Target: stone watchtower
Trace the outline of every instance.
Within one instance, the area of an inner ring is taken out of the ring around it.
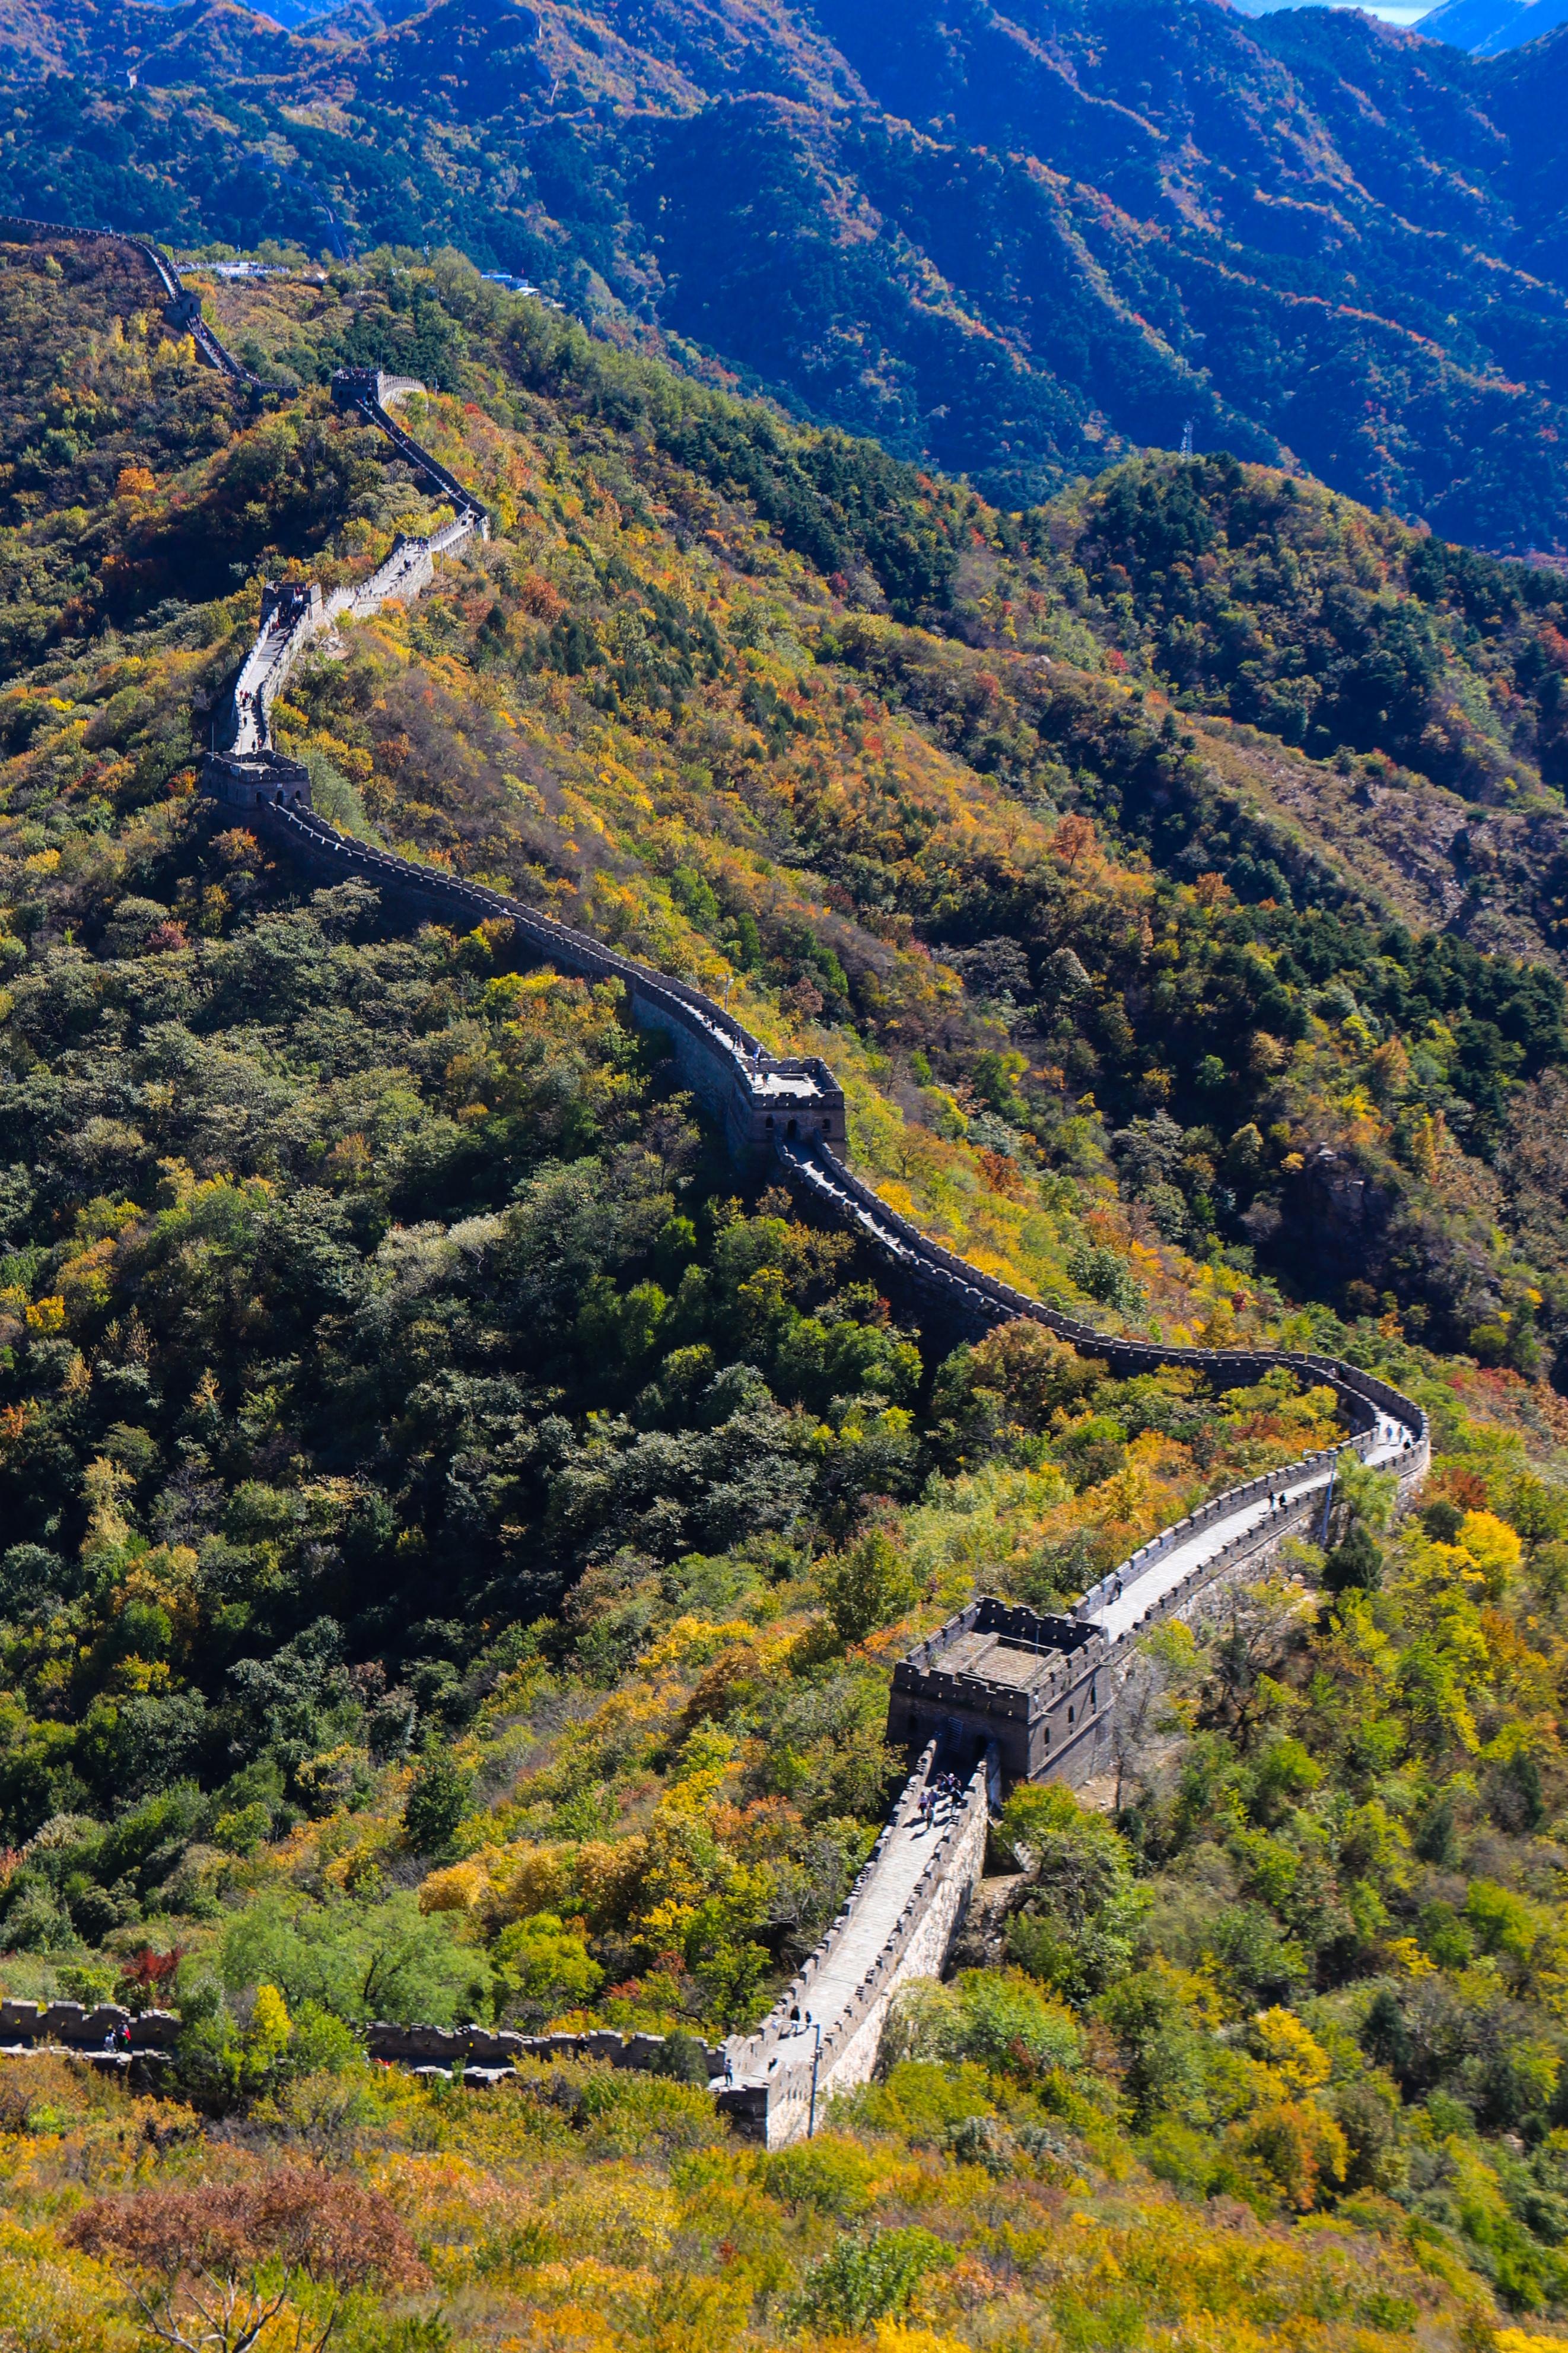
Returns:
[[[971,1772],[994,1742],[1005,1783],[1053,1779],[1081,1785],[1108,1761],[1112,1695],[1107,1641],[1098,1628],[1075,1619],[1037,1613],[987,1596],[975,1600],[897,1664],[889,1698],[889,1745],[912,1754],[935,1739],[942,1767]]]
[[[384,405],[384,395],[393,381],[377,366],[350,366],[334,371],[331,386],[331,396],[335,408],[349,412],[367,400],[378,406]]]
[[[163,315],[164,322],[189,333],[201,324],[203,316],[201,296],[193,290],[183,289],[164,305]]]
[[[331,396],[335,408],[350,413],[367,402],[384,410],[388,401],[405,392],[423,393],[427,389],[420,379],[395,375],[376,366],[355,365],[334,370],[331,385]]]

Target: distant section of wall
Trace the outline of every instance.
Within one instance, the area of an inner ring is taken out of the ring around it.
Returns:
[[[314,638],[341,616],[363,617],[392,597],[413,598],[433,580],[435,559],[489,532],[489,513],[476,496],[390,417],[386,400],[424,389],[414,379],[392,379],[375,368],[352,368],[332,377],[333,405],[374,424],[405,461],[457,509],[453,520],[427,539],[401,540],[370,579],[323,598],[315,584],[265,591],[256,642],[213,729],[213,746],[201,764],[202,790],[226,807],[243,809],[257,829],[310,871],[334,881],[356,871],[398,905],[467,927],[499,917],[510,924],[520,945],[576,976],[624,985],[630,1016],[641,1027],[665,1032],[680,1078],[721,1128],[736,1157],[760,1163],[770,1153],[774,1134],[844,1145],[843,1094],[826,1066],[816,1059],[766,1056],[759,1040],[706,996],[507,897],[339,835],[310,810],[308,772],[270,745],[269,709],[292,667]]]
[[[175,2013],[155,2009],[135,2013],[117,2004],[104,2003],[89,2008],[77,2001],[58,2000],[45,2005],[7,1997],[0,2002],[0,2056],[14,2057],[62,2053],[85,2062],[97,2072],[113,2076],[135,2091],[155,2091],[160,2088],[181,2023]]]
[[[1371,1373],[1330,1357],[1258,1347],[1212,1350],[1173,1346],[1104,1332],[983,1271],[924,1235],[816,1139],[780,1140],[779,1155],[804,1190],[837,1221],[857,1227],[883,1256],[978,1336],[1005,1322],[1026,1318],[1045,1326],[1081,1353],[1102,1358],[1116,1378],[1177,1365],[1193,1367],[1212,1382],[1238,1386],[1254,1383],[1277,1366],[1286,1366],[1307,1381],[1332,1388],[1353,1434],[1374,1438],[1380,1415],[1397,1424],[1408,1439],[1399,1468],[1402,1482],[1414,1486],[1424,1473],[1429,1437],[1424,1410]],[[1235,1508],[1227,1495],[1206,1508],[1215,1513]]]
[[[392,398],[424,393],[426,387],[416,379],[391,377],[379,369],[353,367],[338,370],[332,377],[331,395],[334,406],[345,413],[359,413],[374,424],[416,472],[423,475],[433,488],[451,500],[458,514],[481,536],[489,538],[489,513],[473,492],[401,427],[388,412],[386,404]]]
[[[272,749],[270,710],[304,650],[341,617],[364,617],[393,599],[410,602],[432,584],[437,556],[455,554],[471,538],[489,538],[489,516],[482,502],[393,420],[383,401],[425,389],[416,379],[388,377],[374,368],[338,370],[331,382],[334,406],[374,424],[437,496],[452,500],[454,517],[426,538],[399,537],[391,554],[366,581],[336,589],[324,599],[318,583],[264,586],[257,638],[224,705],[212,723],[211,747],[203,763],[203,789],[230,806],[247,808],[272,805],[308,809],[310,797],[307,772]]]
[[[506,895],[340,835],[298,799],[276,754],[267,759],[279,779],[276,797],[248,804],[246,819],[261,837],[317,879],[331,883],[356,875],[376,886],[392,907],[469,930],[484,921],[502,920],[512,927],[515,946],[586,981],[616,981],[626,987],[628,1015],[639,1027],[665,1033],[681,1080],[719,1125],[737,1160],[761,1166],[771,1154],[775,1134],[792,1128],[842,1144],[845,1131],[844,1097],[828,1067],[816,1058],[772,1057],[752,1034],[700,991],[654,970]],[[226,764],[209,755],[202,774],[207,793],[234,807],[225,786]]]
[[[638,2032],[626,2034],[610,2030],[530,2036],[515,2031],[474,2025],[450,2029],[426,2025],[403,2026],[378,2021],[364,2030],[367,2053],[374,2061],[449,2073],[457,2065],[506,2070],[525,2058],[537,2061],[593,2060],[616,2067],[662,2072],[671,2045],[665,2035]],[[697,2038],[710,2079],[723,2077],[725,2046],[706,2044]]]
[[[46,2005],[8,1997],[0,2001],[0,2046],[26,2048],[48,2046],[78,2051],[101,2051],[112,2044],[138,2051],[170,2050],[180,2029],[175,2013],[155,2009],[136,2013],[118,2004],[101,2003],[89,2008],[75,2000],[56,2000]]]
[[[174,264],[153,240],[124,232],[38,221],[24,216],[0,216],[0,241],[25,243],[66,241],[111,244],[136,255],[148,268],[165,300],[162,314],[166,323],[192,338],[199,356],[234,383],[257,395],[279,389],[266,385],[229,353],[203,317],[200,297],[185,287]]]

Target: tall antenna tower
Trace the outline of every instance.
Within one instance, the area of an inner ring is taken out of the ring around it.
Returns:
[[[1194,454],[1193,438],[1194,432],[1194,420],[1189,417],[1184,423],[1179,456],[1184,459],[1191,458]]]

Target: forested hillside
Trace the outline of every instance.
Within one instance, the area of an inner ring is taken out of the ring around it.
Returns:
[[[1011,11],[865,8],[837,0],[810,15],[744,5],[567,8],[456,0],[412,12],[357,1],[295,36],[223,0],[7,0],[9,119],[0,150],[0,201],[18,213],[143,228],[184,244],[281,238],[340,258],[375,243],[456,243],[481,266],[524,272],[618,343],[658,349],[703,374],[767,387],[799,414],[876,437],[899,457],[967,475],[989,499],[1014,509],[1147,446],[1174,448],[1190,420],[1198,448],[1305,470],[1345,493],[1472,544],[1516,553],[1566,549],[1567,263],[1559,154],[1568,32],[1485,61],[1345,11],[1287,10],[1249,21],[1210,1],[1078,0]]]
[[[997,2342],[1525,2346],[1521,2316],[1563,2311],[1559,1708],[1568,1530],[1561,1478],[1565,1065],[1560,903],[1499,864],[1476,893],[1371,868],[1352,822],[1367,797],[1458,810],[1545,872],[1561,804],[1552,645],[1565,617],[1535,575],[1468,557],[1257,468],[1146,464],[1024,514],[595,344],[563,317],[485,286],[450,253],[209,290],[226,342],[299,389],[247,409],[171,336],[119,260],[75,247],[5,248],[0,290],[5,674],[0,689],[0,1980],[5,1990],[172,1996],[184,2018],[170,2097],[134,2105],[45,2062],[0,2063],[8,2237],[0,2312],[23,2344],[128,2347],[189,2255],[348,2347],[883,2342],[909,2352]],[[1039,1789],[1012,1800],[957,1978],[903,1998],[885,2072],[802,2151],[748,2152],[679,2077],[531,2068],[489,2100],[384,2076],[355,2056],[366,2018],[597,2022],[710,2035],[753,2019],[842,1901],[901,1770],[882,1739],[889,1660],[982,1584],[1048,1608],[1214,1491],[1333,1437],[1332,1397],[1280,1376],[1216,1397],[1184,1372],[1121,1382],[1029,1327],[953,1351],[781,1187],[746,1188],[618,997],[521,965],[507,934],[400,923],[360,884],[314,892],[194,786],[202,717],[251,639],[262,578],[355,579],[430,512],[376,435],[330,410],[323,375],[368,358],[449,386],[404,413],[491,509],[494,535],[416,606],[342,628],[273,712],[335,824],[504,887],[725,997],[772,1044],[824,1052],[846,1082],[855,1162],[934,1235],[1117,1331],[1332,1347],[1414,1390],[1435,1418],[1436,1471],[1422,1514],[1396,1530],[1378,1478],[1345,1476],[1329,1537],[1201,1639],[1174,1628],[1150,1651],[1101,1811]],[[1283,812],[1291,777],[1345,812],[1342,856]],[[1375,702],[1378,663],[1408,644],[1436,649],[1405,702]]]

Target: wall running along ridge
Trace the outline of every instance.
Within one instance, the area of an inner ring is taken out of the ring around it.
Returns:
[[[394,907],[467,927],[504,918],[518,946],[583,979],[621,983],[633,1020],[668,1034],[680,1077],[723,1130],[732,1155],[754,1174],[774,1161],[820,1213],[859,1232],[929,1329],[971,1338],[1021,1317],[1039,1324],[1121,1377],[1169,1366],[1189,1366],[1225,1388],[1253,1384],[1276,1365],[1333,1391],[1350,1435],[1337,1446],[1228,1491],[1139,1549],[1080,1600],[1047,1682],[1050,1716],[1088,1688],[1095,1702],[1069,1740],[1041,1744],[1042,1722],[999,1717],[994,1694],[940,1671],[941,1651],[992,1602],[976,1601],[900,1665],[889,1702],[889,1736],[924,1750],[837,1921],[758,2029],[708,2052],[717,2100],[742,2129],[774,2147],[802,2136],[827,2095],[870,2077],[892,1996],[910,1978],[939,1974],[983,1867],[989,1809],[1007,1777],[1087,1779],[1106,1756],[1114,1685],[1146,1628],[1270,1560],[1284,1538],[1319,1522],[1342,1454],[1395,1472],[1402,1505],[1425,1478],[1431,1445],[1425,1410],[1373,1375],[1334,1358],[1257,1349],[1179,1349],[1105,1333],[987,1274],[927,1238],[848,1169],[843,1091],[820,1058],[778,1058],[714,1000],[509,897],[341,835],[310,809],[308,772],[271,746],[268,712],[289,670],[316,636],[334,623],[420,594],[438,561],[489,533],[483,503],[394,421],[387,404],[418,385],[361,368],[333,377],[333,404],[372,424],[455,514],[429,539],[402,540],[371,579],[323,599],[319,586],[266,589],[257,640],[214,724],[200,786],[315,879],[363,878]],[[625,2065],[658,2064],[659,2038],[598,2034],[540,2037],[379,2025],[368,2031],[372,2055],[487,2082],[502,2079],[515,2057],[592,2056]],[[0,216],[0,238],[110,239],[138,253],[167,297],[163,317],[192,335],[200,354],[255,400],[268,389],[223,349],[171,261],[147,239]],[[921,1810],[940,1758],[964,1750],[973,1768],[958,1797]]]

